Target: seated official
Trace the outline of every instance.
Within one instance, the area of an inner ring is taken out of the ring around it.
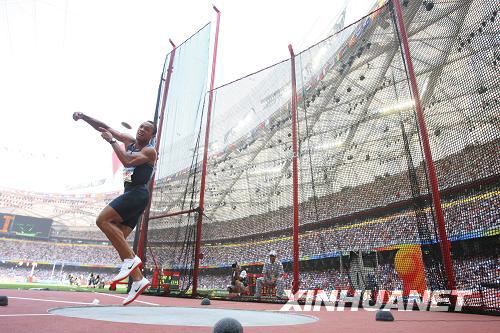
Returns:
[[[255,297],[260,298],[262,292],[262,288],[264,285],[270,287],[276,287],[276,296],[280,298],[284,298],[284,282],[283,277],[284,271],[283,266],[281,262],[276,260],[276,251],[272,250],[269,254],[270,261],[264,264],[262,273],[264,276],[257,279],[256,284],[256,290]]]

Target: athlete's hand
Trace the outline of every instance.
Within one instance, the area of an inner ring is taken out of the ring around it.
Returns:
[[[76,121],[83,118],[84,114],[80,112],[74,112],[73,115],[73,119]]]
[[[105,140],[109,142],[113,137],[113,135],[106,129],[100,126],[99,131],[101,131],[101,137]]]

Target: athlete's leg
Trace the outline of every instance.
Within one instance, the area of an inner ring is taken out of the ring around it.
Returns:
[[[120,224],[116,224],[123,234],[125,239],[127,239],[130,234],[133,230],[132,228],[126,225]],[[143,275],[140,269],[136,268],[130,275],[134,281],[138,281],[142,279],[143,277]]]
[[[125,239],[127,239],[130,234],[133,230],[130,226],[122,224],[116,223],[116,224],[122,232],[124,236]]]
[[[97,226],[102,230],[113,246],[117,251],[119,255],[122,260],[127,259],[131,259],[135,257],[135,255],[131,249],[126,241],[124,233],[118,225],[123,222],[121,217],[111,206],[106,206],[101,212],[98,217],[96,221]]]

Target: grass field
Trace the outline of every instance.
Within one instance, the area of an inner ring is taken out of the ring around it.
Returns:
[[[94,288],[80,287],[58,284],[53,284],[31,283],[0,283],[0,289],[24,289],[28,290],[32,288],[46,288],[50,290],[57,291],[67,291],[88,292],[92,292],[97,291],[101,292],[116,293],[121,294],[126,293],[127,285],[118,285],[116,291],[110,291],[108,287],[102,288]]]
[[[0,282],[0,289],[23,289],[28,290],[34,288],[46,288],[53,291],[65,291],[88,292],[96,292],[94,291],[121,294],[126,293],[127,285],[123,284],[117,285],[116,291],[110,291],[108,285],[104,288],[95,288],[79,287],[60,284],[29,283],[4,283]],[[228,292],[225,290],[206,290],[202,289],[198,291],[202,296],[221,297],[227,296]],[[153,294],[158,295],[163,294],[156,289],[150,289],[146,294]],[[174,291],[170,295],[178,295],[179,293]],[[185,295],[190,295],[191,293],[189,290]]]
[[[114,294],[127,294],[127,284],[118,284],[116,290],[113,291],[109,290],[109,285],[106,285],[105,288],[88,288],[84,286],[77,287],[73,285],[61,284],[42,283],[12,282],[0,281],[0,289],[19,289],[26,290],[42,288],[54,291],[88,292],[100,292]],[[229,295],[228,291],[223,289],[199,289],[197,297],[201,298],[206,297],[213,299],[227,299]],[[191,289],[186,292],[173,291],[167,294],[165,294],[163,289],[151,288],[144,292],[145,295],[164,296],[170,296],[191,297]],[[240,300],[247,299],[247,297],[239,297]]]

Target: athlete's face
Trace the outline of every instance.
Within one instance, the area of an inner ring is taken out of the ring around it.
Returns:
[[[136,139],[139,141],[150,141],[153,136],[154,128],[153,124],[152,124],[148,122],[143,122],[139,127],[136,134]]]

